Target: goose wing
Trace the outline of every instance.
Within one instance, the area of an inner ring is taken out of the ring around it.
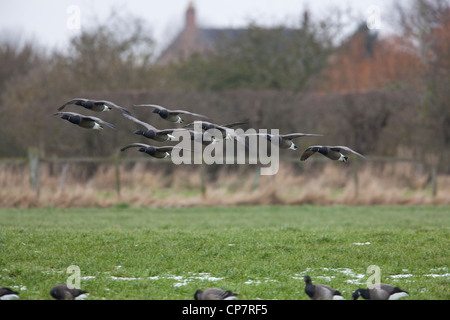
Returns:
[[[57,110],[61,111],[62,110],[68,105],[73,104],[77,102],[84,102],[88,101],[88,99],[82,98],[75,98],[73,99],[68,101],[58,108]]]
[[[232,128],[233,127],[246,124],[248,123],[247,119],[246,121],[239,122],[235,122],[224,124],[223,124],[220,126]]]
[[[97,104],[104,104],[110,107],[116,108],[116,109],[120,110],[126,114],[130,114],[130,112],[125,108],[116,104],[113,102],[106,100],[99,100],[94,102]]]
[[[368,159],[363,155],[346,146],[331,146],[327,148],[331,149],[329,150],[337,151],[339,152],[343,150],[354,154],[365,159]]]
[[[101,119],[97,117],[89,116],[82,116],[83,118],[90,119],[97,122],[97,123],[105,125],[115,130],[116,130],[116,129],[115,125],[112,124]]]
[[[57,112],[53,114],[56,115],[63,115],[63,114],[75,116],[85,117],[87,116],[78,113],[72,112]]]
[[[142,143],[132,143],[130,144],[125,146],[120,149],[120,151],[123,151],[130,148],[137,147],[142,147],[146,148],[150,147],[150,145]]]
[[[316,151],[311,150],[314,148],[321,147],[319,146],[310,146],[306,149],[305,149],[301,156],[300,160],[303,161],[304,161],[314,154]]]
[[[192,150],[176,146],[158,146],[160,147],[155,147],[156,150],[163,152],[171,152],[173,149],[177,149],[190,151]]]
[[[185,114],[206,119],[210,119],[206,116],[201,114],[195,113],[189,111],[183,110],[168,110],[169,114]]]
[[[123,113],[123,116],[130,120],[131,120],[147,128],[147,130],[151,130],[158,131],[155,127],[150,124],[147,123],[136,118],[127,113]]]
[[[170,128],[168,129],[164,129],[158,130],[159,133],[164,134],[170,134],[174,132],[175,131],[183,131],[187,129],[179,128]]]
[[[133,106],[137,107],[150,107],[154,109],[165,110],[170,111],[165,108],[159,105],[151,104],[140,104],[136,105]]]
[[[283,138],[291,140],[295,138],[297,138],[307,136],[323,136],[322,134],[318,134],[302,133],[289,133],[291,134],[279,135]]]

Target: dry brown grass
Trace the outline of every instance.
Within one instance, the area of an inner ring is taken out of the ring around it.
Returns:
[[[257,176],[254,166],[224,166],[215,168],[204,166],[205,193],[202,192],[201,166],[175,166],[170,163],[152,164],[142,162],[120,165],[120,194],[117,193],[115,167],[111,164],[92,165],[68,164],[64,180],[62,180],[62,164],[40,163],[40,193],[38,197],[31,187],[28,166],[24,164],[0,164],[0,207],[13,207],[22,208],[51,206],[64,208],[73,207],[107,207],[125,203],[134,206],[164,207],[254,205],[276,205],[316,204],[325,205],[339,204],[346,205],[422,205],[427,204],[450,205],[450,177],[445,175],[437,175],[437,194],[433,197],[431,192],[430,173],[424,166],[411,163],[370,163],[360,164],[358,170],[358,190],[355,189],[354,170],[355,163],[346,164],[331,162],[312,162],[306,163],[281,163],[279,171],[275,176]]]

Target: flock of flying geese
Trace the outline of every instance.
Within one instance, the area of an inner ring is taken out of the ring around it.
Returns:
[[[75,105],[80,106],[88,110],[100,113],[114,109],[120,111],[124,117],[144,127],[145,129],[134,131],[134,134],[140,135],[158,142],[174,141],[173,132],[179,130],[187,130],[192,133],[191,140],[197,141],[204,144],[215,143],[215,138],[208,135],[207,129],[216,129],[220,131],[225,139],[235,140],[248,146],[243,136],[237,135],[232,127],[244,124],[246,122],[238,122],[220,125],[205,120],[201,120],[201,127],[204,133],[200,135],[191,129],[186,129],[195,122],[193,122],[183,127],[159,130],[152,125],[137,118],[131,115],[129,110],[110,101],[104,100],[93,100],[82,98],[75,98],[63,104],[54,115],[60,115],[61,118],[81,127],[86,129],[101,130],[106,126],[112,129],[116,129],[115,125],[93,116],[89,116],[73,112],[62,111],[67,105]],[[346,146],[327,146],[315,145],[307,147],[301,155],[300,160],[304,161],[317,152],[321,154],[329,159],[344,162],[348,161],[348,154],[354,154],[365,159],[366,157]],[[139,104],[134,107],[149,107],[153,109],[152,112],[157,114],[163,119],[172,123],[180,124],[184,122],[182,116],[187,115],[197,118],[206,119],[210,120],[207,116],[200,114],[184,110],[171,110],[161,106],[153,104]],[[138,148],[138,151],[143,152],[155,158],[169,158],[175,146],[157,146],[141,143],[132,143],[121,148],[121,151],[131,148]],[[297,133],[293,133],[281,135],[274,135],[257,133],[257,135],[262,135],[269,141],[273,142],[277,140],[279,148],[296,150],[297,147],[292,140],[300,137],[309,136],[323,136],[319,134]]]
[[[365,288],[358,288],[352,295],[352,299],[356,300],[360,297],[367,300],[396,300],[409,295],[407,291],[382,283]],[[321,284],[313,285],[309,275],[304,276],[305,286],[305,292],[310,299],[315,300],[346,300],[340,292],[327,285]],[[76,288],[70,288],[66,285],[57,285],[50,290],[50,295],[56,300],[83,300],[87,298],[87,292]],[[209,288],[205,290],[196,290],[194,297],[195,300],[237,300],[237,294],[229,290],[225,290],[217,288]],[[8,288],[0,288],[0,300],[12,300],[19,299],[18,293]]]

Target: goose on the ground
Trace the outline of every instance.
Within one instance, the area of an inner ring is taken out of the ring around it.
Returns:
[[[342,295],[339,291],[334,289],[327,285],[321,284],[319,284],[313,285],[310,276],[306,275],[304,278],[305,284],[305,293],[313,300],[345,300]]]
[[[70,288],[66,285],[57,285],[50,290],[50,294],[54,299],[59,300],[83,300],[87,298],[86,291],[81,290],[76,288]]]
[[[224,290],[217,288],[208,288],[210,289],[202,290],[196,290],[194,297],[195,300],[237,300],[237,293],[233,293],[232,291],[228,290]]]
[[[150,124],[140,120],[128,114],[124,113],[123,116],[145,127],[147,129],[145,130],[137,130],[133,132],[134,134],[141,135],[147,138],[155,140],[161,142],[177,140],[172,134],[174,131],[185,130],[180,128],[168,129],[164,129],[160,130],[156,128]]]
[[[394,287],[390,285],[381,283],[370,286],[366,289],[360,288],[355,291],[352,296],[353,300],[357,300],[360,296],[364,299],[371,300],[396,300],[409,295],[408,292],[397,287]]]
[[[171,110],[161,106],[153,104],[141,104],[139,105],[135,105],[133,106],[140,107],[152,107],[153,109],[152,113],[157,113],[162,118],[168,121],[176,123],[183,123],[184,121],[181,117],[180,115],[189,115],[206,119],[208,119],[208,117],[204,115],[199,114],[184,110]]]
[[[113,129],[117,128],[112,124],[105,121],[99,118],[91,116],[86,116],[81,114],[70,112],[58,112],[53,115],[61,115],[61,118],[66,120],[83,128],[97,130],[101,130],[103,129],[103,125],[105,125]]]
[[[110,101],[104,100],[93,100],[82,98],[76,98],[69,101],[68,101],[58,108],[58,112],[59,111],[63,110],[66,106],[72,104],[84,107],[84,108],[97,112],[111,111],[112,108],[115,108],[127,114],[131,113],[125,108],[114,103]]]
[[[132,143],[120,149],[120,151],[123,151],[130,148],[138,148],[138,151],[141,152],[145,153],[151,156],[159,159],[170,158],[171,156],[171,152],[175,149],[180,149],[187,150],[185,149],[180,147],[174,146],[152,146],[147,144],[139,143]]]
[[[347,162],[349,156],[347,156],[341,152],[348,153],[352,153],[362,158],[367,159],[366,157],[348,147],[344,146],[310,146],[302,153],[300,160],[303,161],[307,160],[312,155],[317,152],[323,155],[329,159],[337,161]]]
[[[0,287],[0,300],[15,300],[19,299],[19,297],[18,292],[16,292],[9,288],[5,287]]]

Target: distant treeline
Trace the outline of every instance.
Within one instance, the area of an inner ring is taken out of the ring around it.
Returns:
[[[334,19],[315,20],[311,16],[308,21],[299,19],[298,32],[286,33],[284,27],[265,29],[251,24],[247,36],[220,45],[220,52],[201,56],[162,66],[155,63],[154,42],[142,21],[115,16],[106,23],[88,28],[72,39],[69,50],[49,52],[39,48],[30,41],[23,43],[4,36],[0,40],[0,157],[24,157],[30,147],[36,147],[47,156],[63,157],[80,156],[108,156],[117,153],[123,145],[145,139],[132,133],[138,127],[115,110],[110,113],[92,114],[116,125],[119,130],[88,131],[72,125],[53,115],[61,104],[75,97],[110,100],[130,110],[133,115],[161,129],[169,125],[147,109],[134,108],[132,104],[151,103],[205,114],[218,124],[247,120],[246,128],[265,129],[279,129],[281,133],[300,132],[324,134],[319,138],[304,138],[298,142],[301,148],[311,144],[347,145],[367,155],[396,156],[406,152],[412,157],[438,165],[441,172],[449,173],[450,119],[450,55],[450,8],[447,2],[415,0],[408,8],[399,8],[401,41],[396,44],[408,55],[388,54],[390,43],[379,42],[374,34],[360,27],[353,36],[338,44],[332,40],[341,29]],[[390,81],[366,82],[366,90],[350,90],[363,80],[371,79],[371,74],[381,69]],[[370,40],[370,51],[366,40],[363,52],[356,50],[360,42],[351,40],[362,35],[361,39]],[[87,114],[93,113],[76,106],[69,106],[66,110]],[[354,85],[346,89],[336,83],[351,79]],[[419,29],[426,22],[430,28]],[[333,62],[342,68],[331,68]],[[413,66],[420,62],[420,69]]]

